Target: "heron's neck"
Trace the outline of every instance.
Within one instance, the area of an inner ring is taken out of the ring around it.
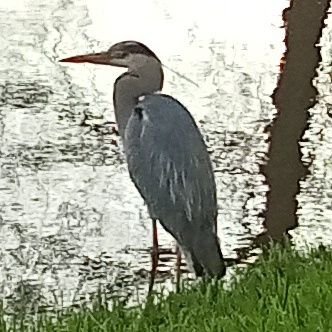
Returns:
[[[130,69],[118,78],[115,83],[113,96],[115,115],[118,126],[119,133],[122,138],[124,137],[124,131],[132,111],[137,102],[139,97],[145,94],[149,94],[157,92],[161,90],[163,85],[163,70],[160,62],[156,60],[151,60],[145,65],[138,68]]]

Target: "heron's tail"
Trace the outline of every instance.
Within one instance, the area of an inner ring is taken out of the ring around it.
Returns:
[[[188,261],[190,262],[194,271],[197,276],[201,276],[206,275],[210,277],[215,277],[220,278],[225,275],[226,270],[224,262],[217,235],[210,230],[204,230],[188,232],[188,229],[182,238],[180,244]]]

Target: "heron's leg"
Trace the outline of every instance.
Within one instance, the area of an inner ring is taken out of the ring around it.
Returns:
[[[151,256],[152,260],[152,264],[150,281],[148,294],[151,294],[153,288],[156,272],[158,264],[159,254],[158,242],[157,223],[156,219],[152,219],[153,233],[153,244]]]
[[[179,292],[180,288],[180,284],[181,266],[181,251],[179,246],[177,244],[176,247],[176,292]]]

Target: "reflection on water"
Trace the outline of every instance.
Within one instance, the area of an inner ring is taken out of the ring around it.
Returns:
[[[274,88],[282,46],[281,9],[288,3],[281,0],[273,7],[262,8],[257,1],[250,1],[251,10],[261,9],[265,13],[253,20],[237,13],[238,26],[228,27],[235,19],[227,2],[220,2],[220,26],[216,27],[216,2],[212,0],[193,6],[191,14],[186,10],[187,2],[144,0],[139,7],[125,0],[112,9],[106,0],[95,4],[92,0],[72,2],[61,0],[51,2],[16,0],[5,5],[0,3],[0,38],[2,47],[0,87],[0,137],[1,143],[0,166],[0,293],[12,310],[21,305],[45,308],[88,301],[101,285],[112,296],[136,296],[137,290],[146,291],[150,263],[151,225],[142,200],[129,179],[115,128],[112,107],[112,85],[120,70],[89,65],[67,66],[58,64],[56,60],[69,55],[108,48],[112,43],[126,39],[137,39],[149,45],[168,66],[193,80],[199,88],[166,69],[165,92],[175,96],[189,108],[197,120],[205,136],[216,172],[219,203],[219,227],[222,249],[226,257],[235,258],[238,249],[247,247],[253,237],[262,231],[262,219],[260,215],[264,208],[266,187],[258,166],[264,160],[267,146],[264,128],[274,116],[270,95]],[[297,243],[321,241],[328,243],[331,237],[331,198],[332,170],[331,163],[332,139],[331,120],[326,109],[331,94],[329,72],[331,68],[324,63],[317,84],[323,99],[311,112],[312,120],[303,149],[306,160],[314,158],[310,175],[302,184],[299,213],[301,227],[292,232]],[[173,242],[169,235],[160,230],[162,252],[159,272],[161,286],[171,287],[175,259]],[[330,49],[325,47],[323,57],[325,62],[330,61]],[[329,45],[331,31],[325,31],[324,42]],[[136,6],[129,14],[125,7],[130,5]],[[126,23],[119,13],[127,13]]]

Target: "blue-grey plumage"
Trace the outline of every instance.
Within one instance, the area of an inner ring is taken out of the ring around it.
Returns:
[[[155,54],[144,44],[134,41],[124,41],[114,45],[106,52],[88,54],[67,58],[60,61],[79,63],[87,62],[127,68],[127,71],[118,77],[114,85],[113,97],[115,116],[123,143],[131,178],[147,204],[153,223],[154,233],[151,287],[152,288],[158,259],[156,227],[155,219],[158,219],[163,226],[178,242],[197,275],[207,275],[219,278],[225,274],[225,268],[216,231],[217,205],[215,180],[210,159],[202,137],[194,120],[185,107],[172,97],[157,93],[162,90],[164,76],[161,62]]]
[[[124,145],[130,176],[147,204],[151,217],[159,220],[165,229],[172,234],[182,248],[197,275],[224,276],[225,269],[216,231],[217,205],[215,180],[209,155],[200,132],[194,120],[185,107],[172,97],[161,94],[149,94],[141,97],[134,109],[127,125],[125,132]]]

